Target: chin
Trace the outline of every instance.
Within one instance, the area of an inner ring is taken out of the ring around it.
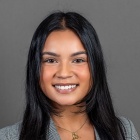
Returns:
[[[72,101],[68,101],[66,100],[61,102],[55,102],[60,106],[72,106],[78,102]]]

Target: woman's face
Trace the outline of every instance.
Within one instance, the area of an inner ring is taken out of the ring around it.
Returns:
[[[67,30],[63,31],[55,31],[50,34],[46,40],[42,53],[41,73],[40,76],[40,85],[42,90],[47,97],[52,101],[57,104],[62,105],[72,105],[80,101],[86,96],[89,90],[90,86],[90,72],[88,62],[88,58],[85,50],[80,40],[76,34],[72,31],[70,30]]]

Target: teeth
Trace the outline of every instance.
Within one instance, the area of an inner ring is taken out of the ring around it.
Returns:
[[[69,85],[65,86],[55,85],[55,88],[62,90],[66,90],[71,89],[76,87],[76,85]]]

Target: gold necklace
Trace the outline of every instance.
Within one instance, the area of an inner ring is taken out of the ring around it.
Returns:
[[[85,124],[87,120],[87,118],[85,121],[79,129],[73,132],[64,128],[61,127],[57,125],[56,126],[62,129],[71,133],[72,135],[72,140],[76,140],[80,138],[77,133]]]

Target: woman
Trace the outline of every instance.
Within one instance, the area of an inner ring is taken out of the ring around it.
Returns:
[[[138,136],[133,124],[131,121],[123,117],[119,118],[115,115],[109,91],[106,78],[103,56],[100,43],[96,32],[90,23],[85,18],[78,14],[73,12],[64,13],[62,12],[56,12],[47,17],[38,27],[34,34],[31,44],[29,52],[27,66],[26,89],[26,96],[27,100],[26,107],[22,123],[18,123],[12,126],[5,128],[0,131],[0,139],[8,139],[8,137],[13,140],[61,140],[96,140],[127,140],[131,139],[138,140]]]

